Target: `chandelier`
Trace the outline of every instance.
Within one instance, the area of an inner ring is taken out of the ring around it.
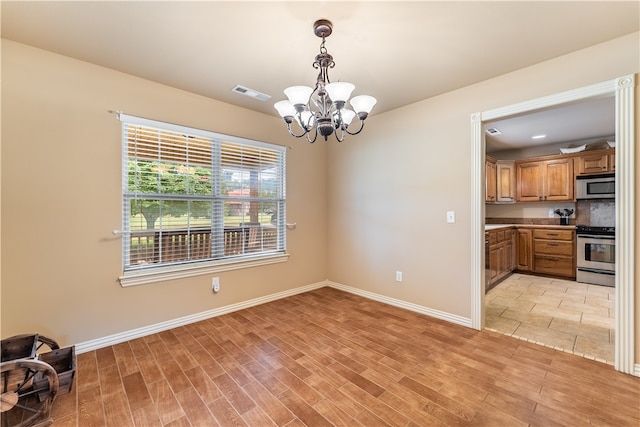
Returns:
[[[305,136],[308,142],[314,143],[319,133],[326,141],[335,130],[335,138],[340,142],[344,140],[346,134],[355,135],[362,131],[365,120],[377,101],[374,97],[366,95],[356,96],[349,101],[353,110],[347,108],[347,102],[355,86],[346,82],[330,82],[328,70],[336,65],[325,47],[325,40],[332,32],[332,23],[325,19],[320,19],[313,24],[314,34],[322,39],[320,46],[320,52],[315,58],[313,67],[320,70],[317,79],[315,88],[304,86],[293,86],[286,88],[284,92],[288,99],[277,102],[273,105],[284,120],[291,135],[297,138]],[[359,120],[359,127],[355,132],[348,129],[356,114]],[[294,121],[301,130],[295,133],[291,125]]]

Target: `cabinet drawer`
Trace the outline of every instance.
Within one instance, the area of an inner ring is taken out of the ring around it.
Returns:
[[[488,232],[488,237],[489,245],[492,246],[502,243],[506,241],[510,241],[513,235],[514,231],[513,229],[506,229],[502,230],[493,230]]]
[[[562,230],[540,229],[533,229],[533,239],[539,239],[560,240],[573,241],[574,234],[572,230]]]
[[[575,277],[575,268],[573,264],[573,259],[570,257],[543,255],[536,254],[534,257],[534,272],[546,274],[570,277]]]
[[[489,235],[489,245],[491,246],[496,244],[497,242],[497,233],[495,232],[490,232]]]
[[[573,256],[573,242],[536,239],[534,239],[534,254],[562,255],[567,256]]]

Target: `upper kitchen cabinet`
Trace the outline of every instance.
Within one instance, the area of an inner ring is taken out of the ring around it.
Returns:
[[[599,150],[587,153],[574,158],[574,166],[576,175],[606,173],[615,172],[615,150],[606,149],[608,150]]]
[[[543,162],[528,162],[526,163],[519,163],[517,167],[517,201],[538,201],[543,200]]]
[[[516,177],[517,181],[516,192],[516,201],[521,202],[554,201],[569,201],[573,200],[574,194],[574,183],[573,162],[573,158],[558,158],[551,160],[518,162],[516,165]]]
[[[615,150],[614,152],[608,155],[609,168],[609,172],[611,172],[615,173],[615,165],[616,167],[615,158]]]
[[[496,201],[499,203],[514,203],[516,198],[516,180],[515,163],[512,161],[497,161],[496,170],[497,180]]]
[[[487,156],[486,165],[486,196],[485,201],[488,203],[514,203],[516,194],[515,173],[515,165],[514,161],[509,161],[495,160]]]
[[[485,163],[486,173],[486,186],[485,201],[488,203],[492,203],[496,201],[497,191],[497,182],[496,161],[488,156]]]

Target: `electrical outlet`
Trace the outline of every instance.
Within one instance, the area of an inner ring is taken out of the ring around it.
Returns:
[[[212,280],[212,290],[217,293],[220,289],[220,282],[219,277],[213,277]]]
[[[398,282],[402,282],[403,278],[402,280],[402,272],[400,271],[396,271],[396,281]]]
[[[549,208],[548,218],[549,216],[549,218],[553,218],[554,216],[554,208]]]

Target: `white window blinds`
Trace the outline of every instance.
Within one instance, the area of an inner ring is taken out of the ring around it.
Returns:
[[[285,147],[119,114],[122,125],[123,157],[123,261],[124,271],[210,260],[234,260],[241,258],[252,258],[285,251]]]

